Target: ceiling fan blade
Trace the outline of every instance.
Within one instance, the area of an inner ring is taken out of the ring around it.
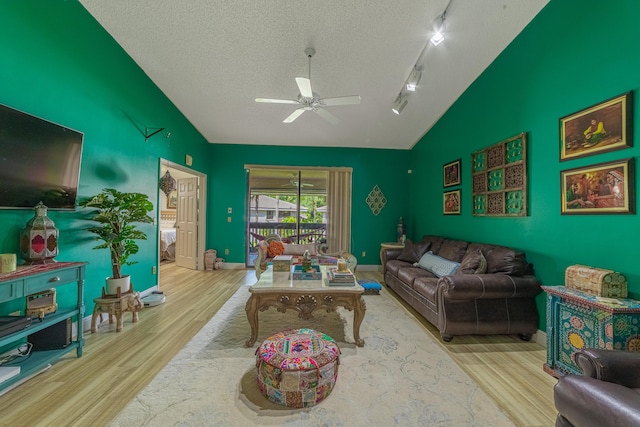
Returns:
[[[324,109],[320,108],[313,110],[319,115],[332,124],[336,124],[340,122],[340,120],[335,116]]]
[[[330,98],[320,99],[320,104],[327,106],[350,105],[361,104],[361,97],[357,95],[352,96],[347,96]]]
[[[297,119],[305,110],[304,108],[301,108],[296,110],[284,120],[283,119],[283,123],[290,123]]]
[[[259,98],[255,98],[255,102],[262,103],[269,103],[290,104],[298,104],[298,100],[291,100],[275,99]]]
[[[306,98],[312,98],[313,96],[313,92],[312,92],[310,80],[308,78],[300,77],[296,77],[295,79],[299,89],[302,96]]]

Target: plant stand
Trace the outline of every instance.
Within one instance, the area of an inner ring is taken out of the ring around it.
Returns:
[[[100,319],[100,324],[102,321],[102,313],[109,314],[109,324],[113,323],[114,315],[116,319],[116,332],[123,331],[123,322],[122,317],[124,312],[132,312],[132,323],[138,322],[138,312],[145,308],[141,300],[138,292],[133,292],[132,287],[129,293],[113,295],[106,294],[103,287],[102,297],[93,299],[95,304],[91,324],[91,332],[94,333],[97,331],[97,320]]]

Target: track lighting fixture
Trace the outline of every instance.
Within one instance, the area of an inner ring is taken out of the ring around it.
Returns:
[[[422,73],[418,70],[415,67],[414,69],[410,75],[406,83],[406,89],[409,91],[415,91],[420,81]]]
[[[436,28],[435,32],[431,38],[430,40],[431,42],[434,46],[438,46],[444,39],[443,31],[444,31],[445,18],[447,10],[445,8],[445,10],[440,17],[440,21]]]
[[[400,93],[394,102],[392,109],[393,113],[399,115],[403,110],[407,104],[408,102],[407,98]]]

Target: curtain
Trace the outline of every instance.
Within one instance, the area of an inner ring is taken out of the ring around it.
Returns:
[[[352,205],[352,172],[343,170],[329,170],[327,194],[327,237],[328,253],[334,253],[345,250],[351,252],[351,227]]]

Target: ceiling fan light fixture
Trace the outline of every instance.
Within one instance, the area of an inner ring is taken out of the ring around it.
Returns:
[[[420,81],[422,75],[421,71],[418,70],[414,68],[414,69],[408,79],[406,85],[406,89],[409,91],[416,91],[416,89]]]
[[[407,98],[401,94],[395,99],[392,109],[392,112],[398,115],[403,111],[408,102]]]

